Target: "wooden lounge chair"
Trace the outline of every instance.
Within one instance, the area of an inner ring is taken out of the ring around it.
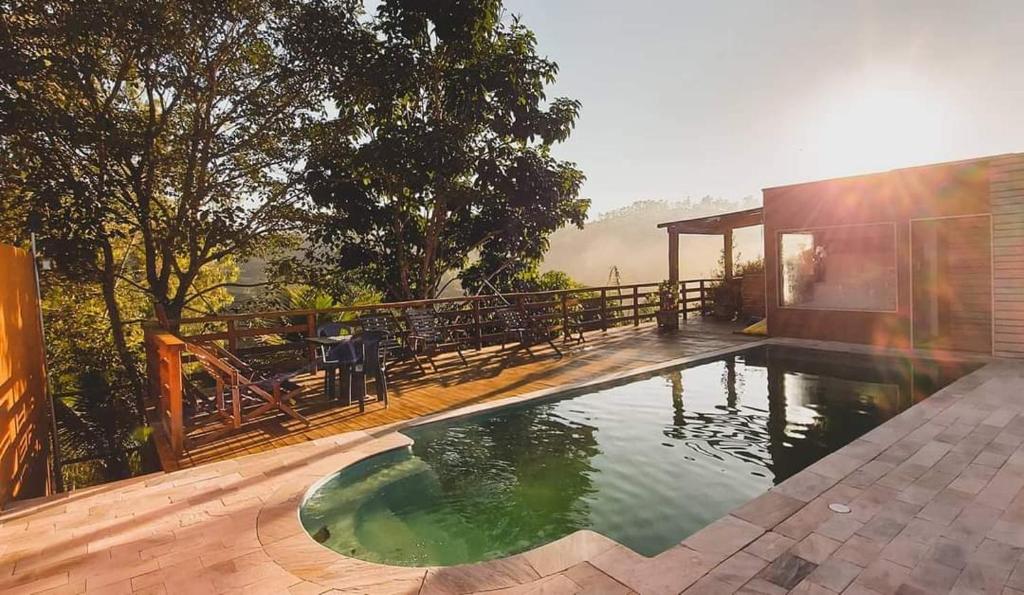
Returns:
[[[420,355],[426,357],[435,373],[437,369],[433,356],[446,350],[454,349],[462,361],[464,365],[469,365],[462,352],[463,343],[461,339],[454,336],[442,322],[433,309],[427,308],[408,308],[404,312],[409,331],[407,337],[409,350],[421,372],[425,375],[426,371],[420,359]]]
[[[214,395],[218,414],[235,429],[275,408],[309,426],[309,419],[295,411],[291,404],[303,388],[293,380],[302,370],[280,374],[269,374],[261,372],[225,349],[213,343],[201,345],[188,344],[187,349],[215,379],[216,386]],[[250,403],[255,404],[250,408],[245,407]]]
[[[515,342],[527,350],[531,357],[536,357],[530,347],[545,341],[554,350],[558,357],[562,357],[562,353],[552,340],[550,330],[538,320],[528,317],[522,309],[513,307],[495,309],[497,316],[503,327],[502,348],[504,349],[506,342]]]

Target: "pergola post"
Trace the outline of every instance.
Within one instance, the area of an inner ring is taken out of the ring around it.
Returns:
[[[669,283],[674,285],[678,283],[679,279],[679,233],[672,227],[667,228],[669,244],[668,242],[669,257],[668,262],[669,265],[668,276]]]
[[[679,270],[679,235],[684,234],[717,235],[723,236],[723,276],[726,281],[732,280],[734,276],[733,230],[763,224],[763,209],[759,207],[750,209],[706,217],[660,223],[657,227],[666,229],[669,236],[669,281],[675,286],[680,285]],[[686,298],[688,294],[683,289],[679,295],[685,319]],[[702,287],[701,298],[705,298]]]
[[[680,298],[678,285],[679,281],[679,234],[677,229],[671,226],[667,228],[668,233],[669,257],[669,274],[668,276],[669,286],[675,294],[675,300],[677,304]],[[664,327],[673,330],[678,329],[678,313],[670,318],[667,322]],[[684,311],[686,306],[685,300],[682,304]]]
[[[732,251],[733,245],[733,228],[726,228],[723,231],[724,249],[723,247],[724,263],[724,278],[730,281],[733,277],[733,255]]]

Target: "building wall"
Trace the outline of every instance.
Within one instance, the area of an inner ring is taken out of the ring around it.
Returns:
[[[994,160],[990,180],[992,207],[993,231],[994,351],[997,356],[1023,358],[1024,354],[1024,155],[1014,155]]]
[[[768,331],[771,336],[807,338],[901,347],[910,346],[911,279],[910,262],[910,221],[914,219],[990,213],[989,164],[986,160],[966,163],[938,165],[904,169],[877,174],[787,186],[764,190],[764,224]],[[837,311],[780,306],[779,232],[866,223],[894,223],[896,237],[897,309],[893,312]]]
[[[32,256],[24,250],[0,244],[0,269],[4,278],[0,285],[0,508],[11,499],[44,495],[50,490],[48,466],[49,462],[48,415],[45,387],[42,338],[40,332]]]
[[[977,217],[948,220],[938,223],[948,225],[944,248],[946,255],[943,265],[945,275],[958,280],[959,287],[947,314],[950,335],[955,338],[955,344],[949,345],[950,349],[990,353],[993,346],[993,308],[992,275],[993,260],[991,235],[992,221],[990,217]]]

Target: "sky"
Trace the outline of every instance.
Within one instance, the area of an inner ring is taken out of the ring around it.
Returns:
[[[732,199],[759,197],[762,187],[1024,150],[1024,1],[1020,0],[549,0],[505,0],[506,10],[518,14],[537,35],[540,52],[559,63],[560,75],[548,95],[576,97],[584,105],[573,136],[554,151],[557,157],[576,162],[588,177],[582,194],[592,199],[591,216],[644,199],[676,200],[709,195]]]

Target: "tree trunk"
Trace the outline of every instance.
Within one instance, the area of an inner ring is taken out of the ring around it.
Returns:
[[[116,350],[127,374],[132,387],[133,395],[142,423],[149,425],[148,416],[145,405],[145,388],[138,365],[125,337],[123,321],[116,297],[116,264],[114,260],[112,248],[108,244],[103,247],[104,268],[101,272],[101,282],[103,298],[111,325],[111,330]]]

